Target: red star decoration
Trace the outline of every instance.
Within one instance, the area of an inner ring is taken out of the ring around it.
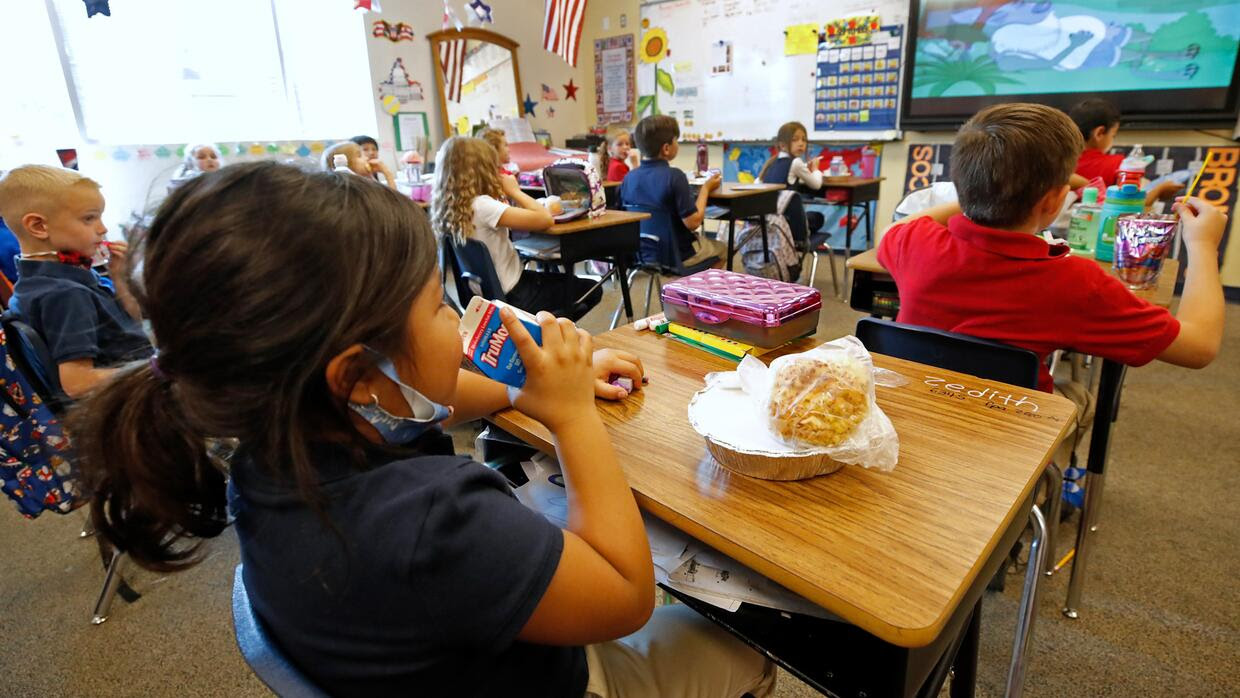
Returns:
[[[565,99],[572,99],[576,102],[576,93],[579,87],[573,84],[573,79],[570,78],[569,83],[561,85],[565,91]]]

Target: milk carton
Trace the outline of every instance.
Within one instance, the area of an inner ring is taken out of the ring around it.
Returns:
[[[520,309],[499,301],[490,301],[476,295],[470,302],[462,317],[459,330],[465,355],[484,375],[497,381],[515,387],[522,387],[526,377],[524,365],[507,330],[502,324],[499,311],[503,307],[509,307],[517,316],[536,342],[541,345],[541,330],[534,316]]]

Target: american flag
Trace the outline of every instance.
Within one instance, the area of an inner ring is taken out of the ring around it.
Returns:
[[[559,97],[553,88],[546,84],[541,84],[541,97],[543,101],[558,101]]]
[[[543,44],[545,49],[560,56],[571,66],[575,67],[587,0],[546,0],[543,37]]]
[[[463,80],[463,66],[466,43],[464,39],[443,41],[440,45],[440,61],[444,77],[446,97],[451,101],[460,102]]]

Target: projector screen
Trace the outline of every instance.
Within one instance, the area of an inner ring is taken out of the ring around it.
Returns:
[[[1086,96],[1099,96],[1115,102],[1128,122],[1202,122],[1235,120],[1237,109],[1237,73],[1240,68],[1240,0],[913,0],[908,64],[905,75],[902,123],[907,127],[955,126],[984,106],[1000,102],[1035,101],[1067,109]]]

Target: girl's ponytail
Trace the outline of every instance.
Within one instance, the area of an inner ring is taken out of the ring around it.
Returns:
[[[226,526],[225,476],[208,458],[205,435],[196,430],[179,404],[176,384],[161,373],[154,360],[125,367],[77,405],[70,418],[71,436],[89,491],[93,492],[92,518],[97,531],[142,566],[152,570],[171,571],[195,565],[201,539],[217,536]]]
[[[597,149],[597,161],[596,170],[601,178],[606,178],[611,158],[609,151],[612,141],[611,137],[605,137],[600,143]]]

